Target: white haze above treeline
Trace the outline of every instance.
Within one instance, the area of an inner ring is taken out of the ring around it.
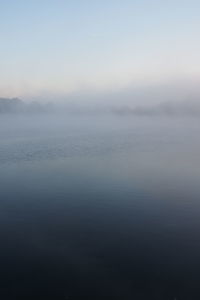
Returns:
[[[68,95],[48,95],[38,96],[32,99],[6,98],[0,98],[0,114],[40,114],[47,113],[52,114],[56,113],[69,114],[114,114],[126,116],[127,115],[140,116],[144,115],[149,116],[163,115],[170,116],[200,116],[200,90],[198,84],[181,82],[182,83],[146,87],[140,88],[132,88],[124,89],[112,92],[98,92],[84,91]]]

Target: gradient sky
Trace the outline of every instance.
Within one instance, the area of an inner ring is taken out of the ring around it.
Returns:
[[[23,97],[37,96],[43,93],[64,94],[84,90],[100,91],[115,90],[132,86],[145,86],[171,80],[190,78],[198,80],[200,76],[200,1],[168,0],[79,0],[0,0],[0,96]]]

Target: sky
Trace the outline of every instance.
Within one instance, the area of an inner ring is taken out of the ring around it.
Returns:
[[[200,78],[200,1],[190,0],[100,0],[16,0],[0,0],[0,97],[18,97],[27,98],[54,95],[62,95],[78,94],[84,91],[98,94],[109,92],[128,91],[133,88],[163,85],[166,82],[198,82]]]

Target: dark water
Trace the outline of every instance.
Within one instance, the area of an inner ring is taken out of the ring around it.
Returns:
[[[69,120],[57,117],[48,118],[40,117],[19,118],[5,117],[0,119],[0,289],[0,300],[43,299],[89,299],[183,300],[200,299],[200,122],[196,119],[149,119],[86,117],[74,117]]]

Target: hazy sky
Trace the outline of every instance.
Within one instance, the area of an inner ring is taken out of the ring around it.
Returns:
[[[11,96],[28,97],[43,94],[68,94],[72,92],[85,90],[100,91],[116,91],[121,88],[128,89],[133,86],[142,86],[158,84],[168,81],[183,79],[198,80],[200,76],[200,1],[188,0],[80,0],[0,0],[0,96]]]

